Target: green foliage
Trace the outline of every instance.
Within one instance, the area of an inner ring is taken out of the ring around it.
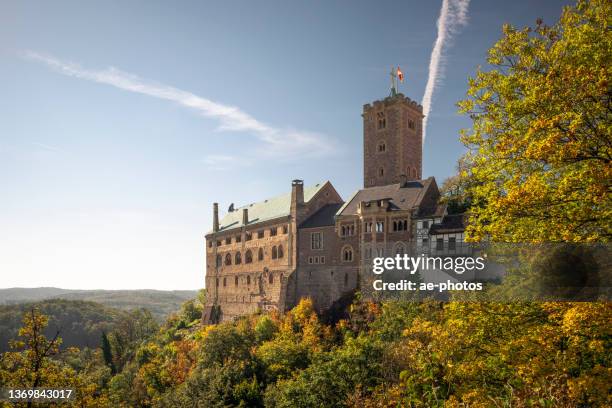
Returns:
[[[463,132],[462,141],[471,150],[463,161],[465,166],[460,175],[468,186],[466,194],[471,199],[470,220],[467,232],[472,239],[479,240],[487,236],[499,242],[544,242],[548,241],[595,242],[608,241],[612,233],[612,184],[612,112],[610,108],[612,60],[612,2],[605,0],[580,0],[576,7],[565,8],[559,22],[550,27],[539,21],[535,27],[520,30],[510,26],[504,26],[503,36],[489,51],[488,63],[493,67],[488,71],[481,70],[469,82],[468,99],[459,103],[460,111],[470,115],[473,122],[472,128]]]

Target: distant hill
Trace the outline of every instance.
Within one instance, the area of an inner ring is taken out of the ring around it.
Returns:
[[[172,291],[146,290],[73,290],[50,287],[42,287],[40,288],[18,288],[0,289],[0,305],[8,305],[54,299],[78,300],[95,302],[122,310],[131,310],[141,308],[147,308],[160,323],[171,313],[179,310],[182,303],[197,296],[197,291]]]
[[[49,317],[49,324],[45,332],[46,337],[51,338],[58,329],[63,340],[62,347],[69,347],[73,346],[94,348],[99,346],[102,332],[110,332],[123,319],[128,318],[128,312],[112,308],[95,302],[79,301],[71,301],[60,299],[55,299],[29,303],[22,303],[11,305],[0,305],[0,352],[8,351],[8,342],[17,338],[17,333],[22,324],[23,315],[34,307],[38,308],[41,312]]]

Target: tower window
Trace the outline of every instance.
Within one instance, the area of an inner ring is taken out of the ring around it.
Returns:
[[[263,261],[264,259],[264,252],[262,248],[261,247],[258,251],[258,261]]]
[[[313,232],[315,233],[311,233],[311,249],[314,250],[318,250],[323,248],[322,236],[322,232]]]
[[[343,248],[342,253],[342,260],[345,262],[352,262],[353,260],[353,251],[352,247],[348,246],[347,246]]]
[[[385,152],[386,150],[386,143],[382,142],[380,144],[379,142],[378,148],[378,152]]]
[[[386,127],[386,120],[384,112],[378,112],[377,115],[377,127],[379,130],[387,128]]]
[[[383,177],[384,175],[384,168],[380,167],[378,173],[380,177]]]
[[[411,129],[415,129],[415,122],[412,120],[408,120],[408,127]]]

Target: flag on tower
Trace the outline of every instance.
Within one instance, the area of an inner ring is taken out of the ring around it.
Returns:
[[[402,71],[401,72],[399,65],[397,68],[397,76],[401,84],[404,80],[404,75]]]

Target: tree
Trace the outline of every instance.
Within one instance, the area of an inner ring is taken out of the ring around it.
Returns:
[[[105,363],[111,370],[112,375],[116,374],[116,368],[113,361],[112,351],[110,343],[108,338],[105,332],[102,332],[101,341],[101,346]]]
[[[488,71],[480,70],[469,82],[468,99],[459,102],[460,111],[470,115],[473,122],[472,128],[462,132],[462,141],[470,150],[464,159],[469,167],[461,176],[470,181],[472,202],[467,237],[476,241],[486,236],[498,241],[514,242],[571,241],[608,241],[612,233],[612,182],[612,114],[610,73],[612,69],[612,3],[605,0],[579,0],[575,7],[566,7],[558,23],[548,27],[540,19],[534,28],[517,29],[508,25],[503,27],[503,36],[489,51],[488,62],[493,68]]]

